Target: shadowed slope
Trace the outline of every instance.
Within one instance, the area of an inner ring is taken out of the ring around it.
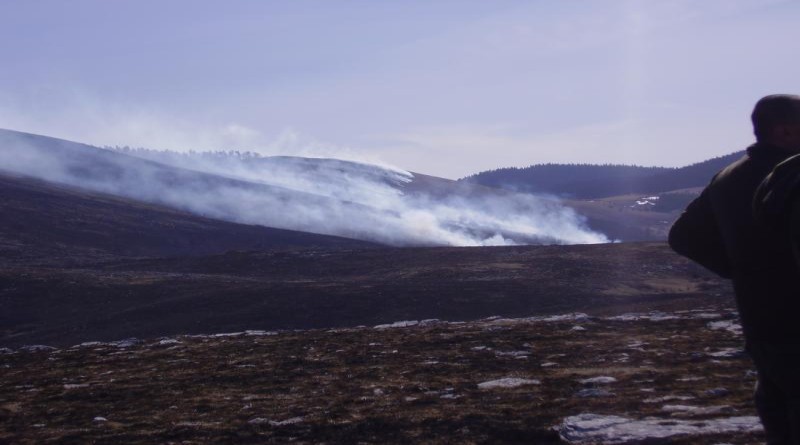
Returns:
[[[342,238],[249,225],[238,224],[206,218],[169,208],[14,175],[0,174],[0,255],[8,261],[30,261],[55,263],[66,260],[77,262],[90,258],[104,258],[113,255],[136,256],[172,256],[220,253],[230,250],[253,250],[269,248],[306,247],[368,247],[370,243]]]
[[[493,315],[526,316],[579,310],[591,313],[624,309],[672,307],[708,294],[714,299],[728,299],[729,285],[671,252],[665,244],[617,244],[613,245],[449,248],[382,248],[359,250],[320,250],[257,252],[241,252],[199,257],[108,261],[62,267],[16,266],[0,268],[0,345],[45,344],[74,344],[82,341],[260,329],[290,329],[371,325],[411,319],[469,320]]]

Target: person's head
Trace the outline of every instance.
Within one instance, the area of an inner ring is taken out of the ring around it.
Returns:
[[[751,116],[756,140],[760,142],[767,142],[782,148],[800,151],[800,95],[776,94],[764,97],[757,102]]]

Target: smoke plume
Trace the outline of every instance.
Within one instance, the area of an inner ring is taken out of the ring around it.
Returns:
[[[52,138],[0,130],[0,169],[104,193],[165,205],[209,217],[243,223],[348,237],[398,246],[427,245],[475,246],[486,245],[597,243],[609,241],[604,235],[587,229],[581,216],[552,199],[491,189],[408,172],[392,168],[342,160],[272,156],[268,157],[237,153],[182,153],[142,150],[109,150]]]

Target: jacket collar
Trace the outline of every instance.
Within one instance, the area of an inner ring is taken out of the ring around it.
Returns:
[[[755,156],[760,156],[787,158],[794,155],[800,154],[800,152],[785,149],[766,142],[757,142],[747,147],[747,154],[752,157]]]

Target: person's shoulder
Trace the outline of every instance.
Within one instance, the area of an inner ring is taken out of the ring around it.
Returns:
[[[740,158],[723,168],[712,177],[709,187],[714,188],[719,186],[722,184],[734,181],[738,183],[738,178],[745,176],[750,176],[755,165],[755,161],[749,152],[745,152]]]
[[[722,169],[715,177],[713,182],[727,182],[740,183],[744,182],[749,183],[754,182],[757,184],[779,164],[788,158],[792,154],[771,145],[758,142],[749,146],[742,157]]]
[[[785,218],[790,207],[797,205],[797,198],[800,193],[800,153],[787,159],[775,166],[760,184],[755,194],[753,205],[757,218],[764,222],[773,224]]]

